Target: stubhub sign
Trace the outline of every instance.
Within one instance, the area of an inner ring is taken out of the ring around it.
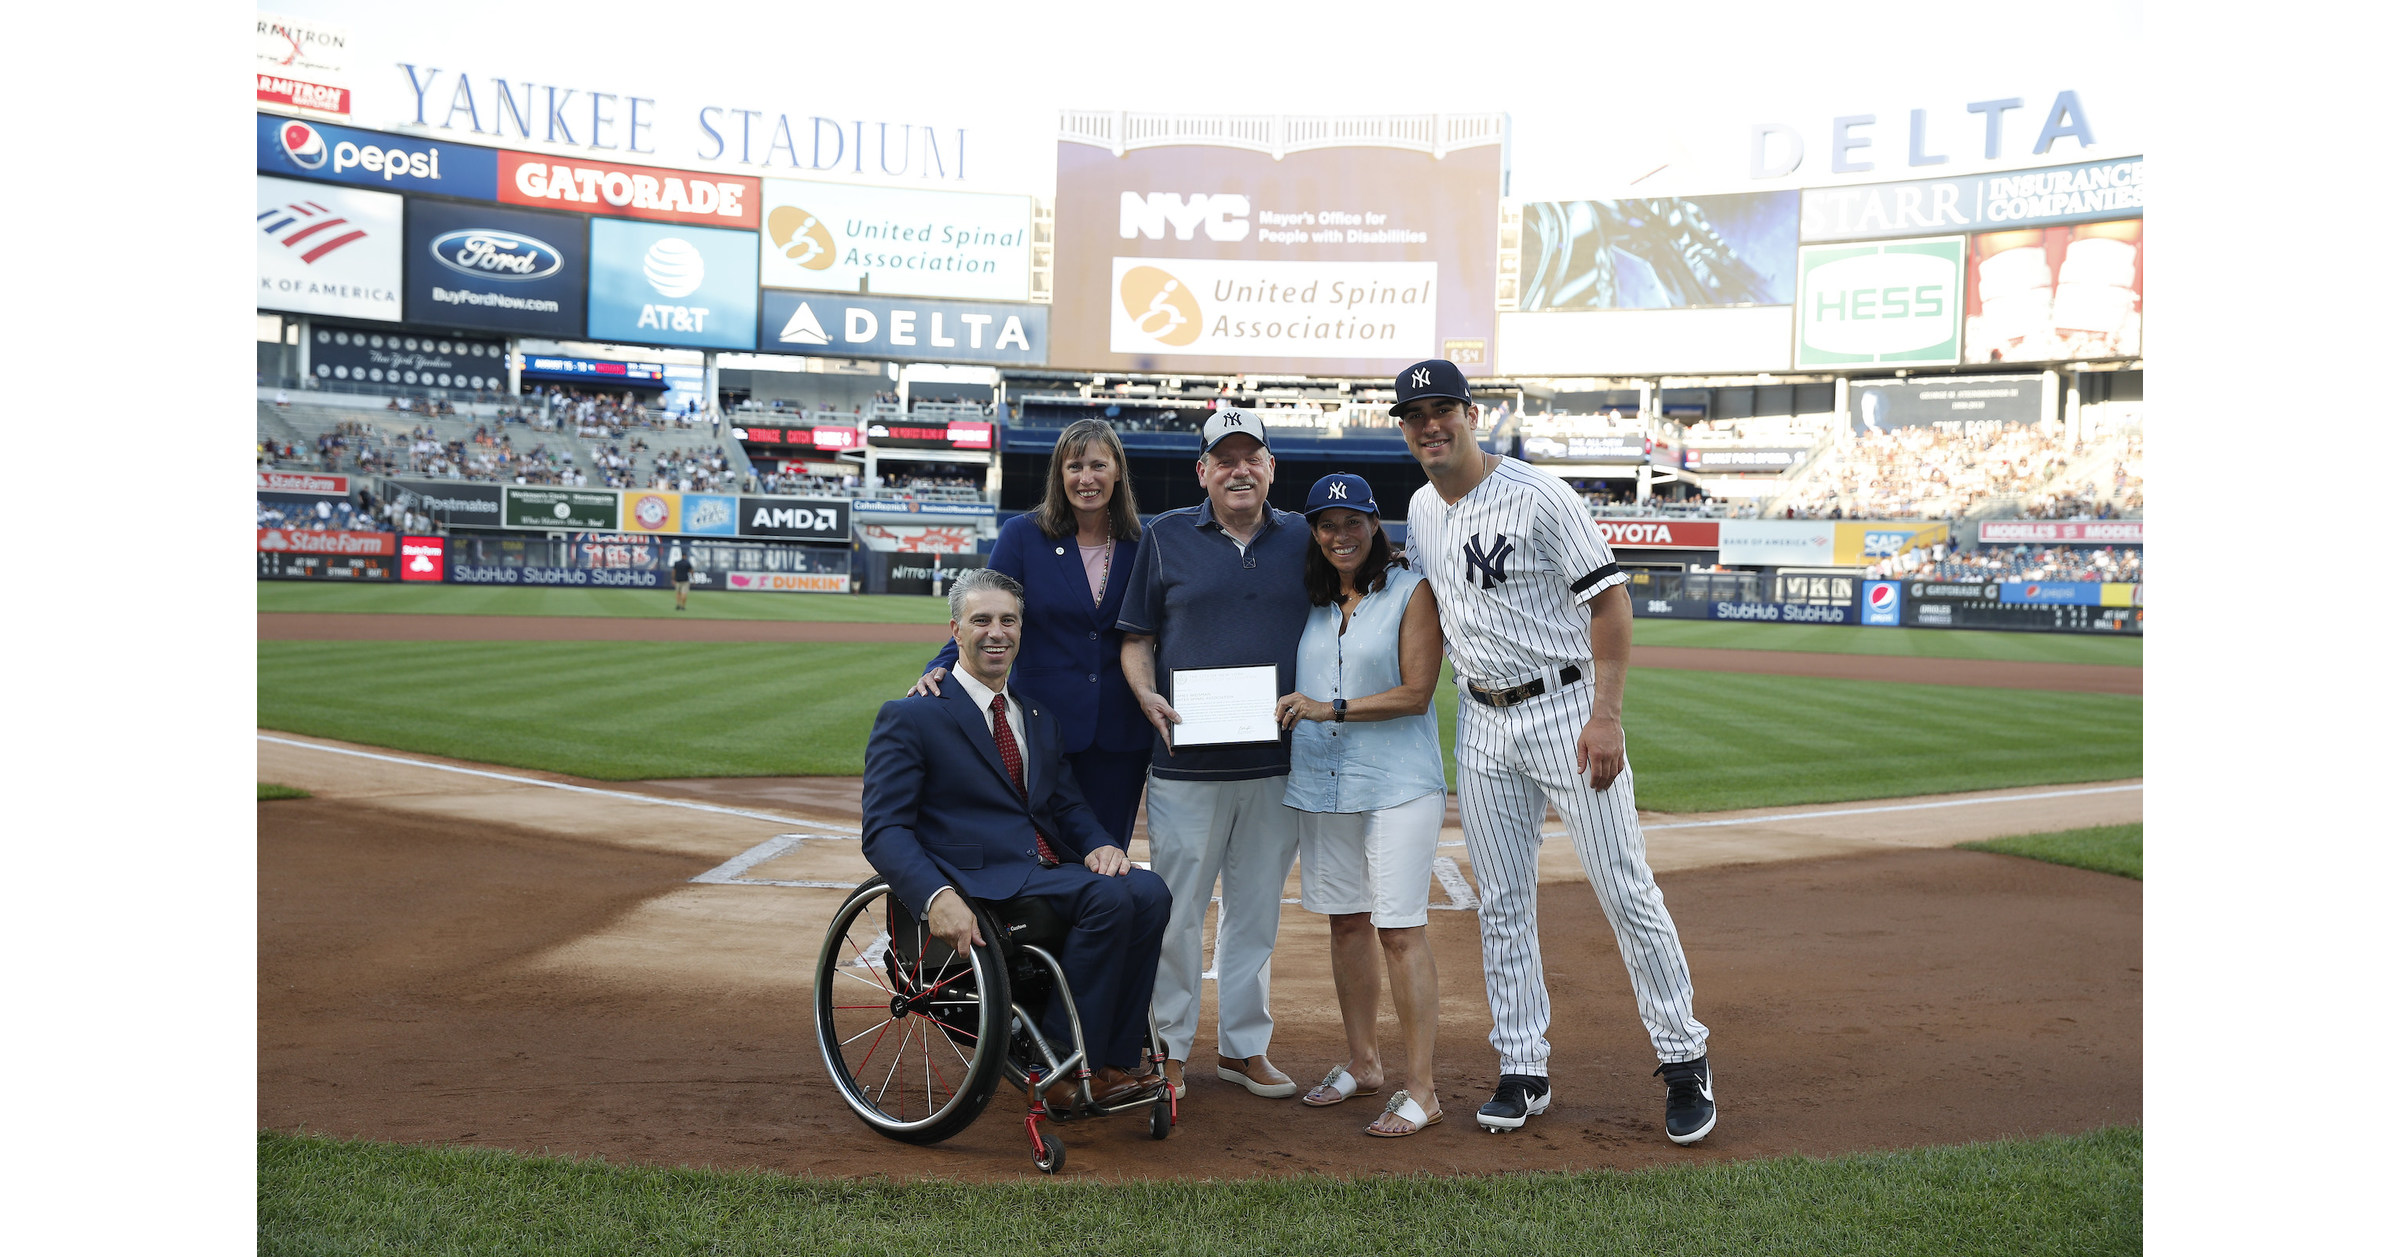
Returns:
[[[748,350],[756,339],[758,248],[755,232],[596,217],[591,220],[588,322],[591,337],[618,342]]]
[[[756,347],[763,352],[837,356],[917,362],[1040,365],[1047,363],[1050,308],[1043,305],[877,297],[771,290],[763,292]]]
[[[401,191],[433,193],[489,201],[497,195],[498,151],[261,113],[256,115],[258,172]]]

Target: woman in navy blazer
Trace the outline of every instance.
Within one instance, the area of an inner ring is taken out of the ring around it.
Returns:
[[[1119,653],[1123,635],[1115,627],[1142,530],[1122,446],[1108,423],[1084,418],[1062,430],[1051,456],[1043,501],[1037,509],[1009,520],[1000,530],[987,565],[1018,580],[1025,588],[1022,644],[1011,685],[1055,715],[1062,748],[1091,810],[1121,848],[1128,842],[1144,784],[1154,736],[1123,676]],[[936,694],[958,655],[953,641],[930,661],[912,695]]]

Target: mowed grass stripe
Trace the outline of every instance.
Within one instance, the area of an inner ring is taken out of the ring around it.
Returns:
[[[1781,650],[1875,656],[2142,666],[2142,638],[2099,634],[2046,633],[1646,619],[1636,619],[1634,641],[1642,645]]]
[[[465,1148],[424,1148],[261,1133],[258,1142],[258,1252],[269,1255],[338,1252],[458,1252],[795,1254],[1081,1253],[1179,1257],[1304,1253],[1630,1257],[1778,1254],[2006,1255],[2131,1254],[2142,1251],[2142,1134],[2134,1127],[2076,1135],[1819,1159],[1796,1157],[1620,1172],[1129,1183],[1036,1180],[994,1185],[820,1181],[764,1173],[630,1167]],[[877,1168],[905,1174],[912,1150],[895,1144]]]
[[[912,684],[930,650],[911,644],[568,643],[371,643],[267,642],[259,645],[258,719],[262,727],[457,758],[613,780],[655,777],[858,774],[875,711]],[[2141,772],[2139,698],[1639,669],[1629,681],[1625,718],[1642,807],[1681,812],[1836,801],[2129,777]],[[1454,787],[1455,691],[1445,683],[1436,693],[1441,733]]]

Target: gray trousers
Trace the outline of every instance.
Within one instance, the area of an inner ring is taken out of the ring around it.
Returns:
[[[1213,893],[1222,880],[1215,954],[1219,1054],[1238,1058],[1266,1054],[1274,1026],[1268,1007],[1271,956],[1280,923],[1283,889],[1296,861],[1302,815],[1282,804],[1287,782],[1285,775],[1231,782],[1204,782],[1162,779],[1152,775],[1148,788],[1148,835],[1152,869],[1164,880],[1173,898],[1162,946],[1152,1008],[1169,1058],[1188,1062],[1199,1021],[1203,921]]]

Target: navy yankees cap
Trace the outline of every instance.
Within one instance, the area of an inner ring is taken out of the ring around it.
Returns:
[[[1236,408],[1215,410],[1204,424],[1202,454],[1206,454],[1228,437],[1236,434],[1250,436],[1266,447],[1267,439],[1265,426],[1258,416],[1248,411]]]
[[[1389,412],[1395,415],[1410,402],[1425,397],[1445,397],[1471,404],[1466,380],[1457,365],[1445,359],[1427,359],[1400,371],[1395,378],[1396,399]]]
[[[1321,511],[1334,507],[1344,507],[1359,511],[1371,517],[1380,517],[1380,511],[1367,481],[1355,474],[1335,473],[1319,479],[1311,489],[1303,514],[1312,519]]]

